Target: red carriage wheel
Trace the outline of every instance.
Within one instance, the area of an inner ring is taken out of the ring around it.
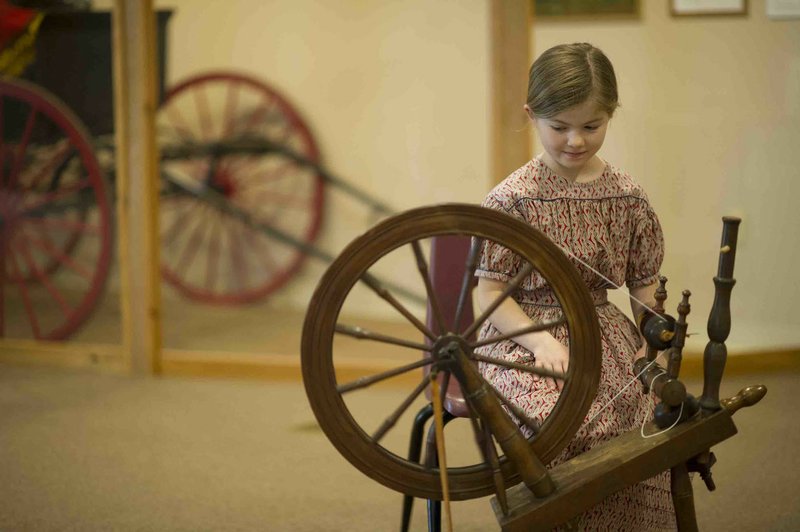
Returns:
[[[65,339],[83,323],[98,301],[108,275],[112,249],[111,208],[106,185],[84,127],[75,115],[54,96],[41,88],[19,80],[1,79],[0,84],[0,267],[0,336],[31,337],[50,340]]]
[[[183,194],[162,196],[161,202],[162,272],[166,280],[183,294],[193,299],[216,304],[240,304],[261,299],[283,285],[298,271],[306,255],[299,248],[277,240],[197,197]],[[316,163],[319,158],[318,149],[309,130],[293,107],[274,89],[261,82],[240,74],[216,72],[193,77],[178,84],[168,92],[159,111],[158,132],[161,145],[206,145],[231,142],[244,138],[260,138],[284,147],[303,158]],[[312,243],[319,231],[323,208],[323,178],[315,171],[277,152],[210,156],[202,159],[164,160],[161,164],[162,173],[191,189],[209,188],[222,195],[231,206],[247,214],[253,221],[273,227],[302,243]]]

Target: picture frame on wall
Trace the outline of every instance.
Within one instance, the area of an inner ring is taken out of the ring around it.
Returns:
[[[569,19],[602,19],[635,18],[640,16],[640,0],[530,0],[532,9],[536,18],[552,20]]]
[[[672,16],[702,16],[725,15],[746,15],[748,11],[748,0],[670,0],[670,10]]]

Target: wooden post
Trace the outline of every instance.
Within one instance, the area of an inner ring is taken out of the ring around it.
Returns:
[[[131,369],[136,373],[160,373],[161,359],[161,330],[158,222],[158,192],[159,188],[158,155],[155,134],[155,113],[157,106],[157,73],[154,12],[152,0],[115,0],[113,15],[114,92],[115,114],[117,218],[119,241],[122,327],[123,344]]]
[[[491,185],[496,184],[531,158],[531,129],[523,109],[527,99],[528,72],[530,65],[531,31],[532,17],[530,2],[517,0],[491,0],[491,74],[492,78],[491,105],[492,114],[491,167]]]

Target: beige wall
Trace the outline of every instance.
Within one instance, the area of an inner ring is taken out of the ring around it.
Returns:
[[[742,216],[730,350],[786,348],[800,345],[794,308],[800,300],[794,266],[800,259],[797,241],[800,215],[793,206],[800,191],[797,166],[790,162],[800,143],[800,20],[774,21],[765,18],[765,0],[751,0],[748,17],[670,17],[666,2],[642,0],[642,18],[628,21],[535,22],[531,56],[559,42],[590,41],[607,51],[619,75],[622,107],[614,119],[602,155],[637,178],[646,187],[666,232],[667,256],[662,272],[670,278],[672,310],[680,289],[690,288],[694,295],[690,331],[699,333],[687,346],[698,351],[705,343],[705,323],[713,294],[711,279],[715,271],[722,215]],[[400,209],[446,201],[479,202],[497,176],[489,176],[489,6],[487,0],[405,1],[245,0],[221,2],[159,1],[158,6],[175,8],[170,34],[169,71],[170,80],[216,68],[235,68],[250,72],[276,86],[294,102],[312,127],[330,169]],[[331,190],[321,246],[335,254],[352,238],[375,222],[358,204]],[[276,304],[303,308],[324,267],[315,263],[275,297]]]
[[[800,20],[774,21],[765,16],[765,0],[751,0],[748,17],[670,17],[666,2],[642,1],[642,19],[635,21],[565,23],[540,21],[535,25],[532,46],[536,54],[560,42],[588,41],[602,48],[614,63],[619,80],[622,107],[615,117],[602,153],[613,163],[629,171],[645,186],[666,230],[667,255],[663,269],[672,290],[671,308],[676,307],[678,292],[686,287],[693,292],[689,331],[701,333],[687,346],[702,349],[705,341],[705,324],[713,297],[711,277],[715,274],[722,215],[742,216],[735,276],[738,281],[733,293],[733,327],[729,342],[730,350],[779,348],[800,345],[800,321],[795,310],[800,299],[796,267],[800,258],[800,213],[796,207],[800,189],[800,171],[795,159],[800,145]]]

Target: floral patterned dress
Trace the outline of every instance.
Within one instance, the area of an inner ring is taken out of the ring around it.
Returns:
[[[607,164],[602,176],[588,183],[573,183],[554,173],[537,157],[512,174],[491,191],[482,205],[506,213],[535,227],[565,251],[590,290],[597,311],[602,338],[603,361],[598,392],[578,433],[551,466],[557,465],[607,440],[638,427],[651,418],[654,406],[652,397],[644,395],[638,382],[626,387],[634,378],[632,359],[642,343],[636,327],[620,309],[606,300],[606,289],[624,284],[631,288],[655,283],[663,257],[663,237],[658,220],[642,188],[628,175]],[[669,471],[614,494],[573,521],[580,530],[674,530],[676,526],[670,491]],[[489,382],[536,421],[543,423],[558,399],[559,392],[534,379],[530,373],[482,362],[479,369]],[[559,303],[543,278],[535,272],[522,282],[519,290],[512,296],[531,319],[537,322],[561,318]],[[507,282],[517,273],[521,259],[503,247],[487,241],[476,276]],[[479,348],[480,355],[529,364],[533,354],[511,339]],[[549,330],[556,339],[567,345],[568,337],[565,325]],[[488,321],[479,332],[480,339],[501,334]]]

